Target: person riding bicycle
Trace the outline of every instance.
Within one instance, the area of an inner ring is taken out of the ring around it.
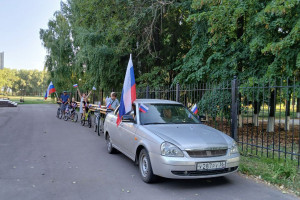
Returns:
[[[74,97],[73,97],[71,102],[70,105],[71,109],[75,111],[75,110],[77,107],[77,102],[76,102]]]
[[[68,103],[70,99],[69,98],[69,94],[68,96],[67,91],[64,91],[62,95],[60,96],[61,106],[61,110],[64,116],[65,113],[65,110]]]
[[[70,109],[71,113],[75,112],[75,111],[77,107],[77,102],[75,102],[75,98],[73,97],[71,102],[70,103]]]
[[[79,88],[77,88],[78,93],[80,98],[80,111],[81,117],[84,116],[85,112],[84,113],[85,108],[84,110],[84,105],[92,91],[89,92],[87,96],[85,93],[81,94]]]

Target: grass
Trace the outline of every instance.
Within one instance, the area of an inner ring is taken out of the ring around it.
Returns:
[[[24,96],[24,103],[20,103],[20,100],[21,96],[8,96],[8,98],[12,101],[16,102],[20,104],[52,104],[57,102],[53,101],[55,100],[50,98],[46,100],[44,100],[44,97],[40,97],[28,96]]]
[[[293,162],[289,160],[282,160],[269,158],[261,156],[254,156],[250,154],[242,153],[240,165],[239,169],[241,173],[248,175],[252,175],[270,183],[278,186],[282,189],[287,189],[293,191],[296,195],[300,196],[300,172]]]

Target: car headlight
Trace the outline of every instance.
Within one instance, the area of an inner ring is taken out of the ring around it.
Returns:
[[[182,157],[184,156],[182,151],[176,146],[170,143],[166,142],[165,142],[161,144],[161,155],[169,157]]]
[[[238,152],[238,146],[236,142],[234,141],[232,145],[230,153],[233,154],[239,153]]]

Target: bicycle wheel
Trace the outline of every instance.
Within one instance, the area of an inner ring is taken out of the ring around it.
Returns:
[[[60,110],[59,117],[59,119],[62,119],[63,115],[62,110]]]
[[[59,118],[61,112],[59,107],[57,110],[57,114],[56,117]]]
[[[69,117],[69,113],[65,113],[64,118],[65,121],[68,121]]]
[[[84,126],[85,124],[85,118],[82,114],[81,121],[81,125]]]
[[[78,120],[78,115],[75,111],[73,121],[76,123]]]
[[[97,132],[97,118],[99,117],[95,116],[94,117],[94,132]]]
[[[101,120],[102,122],[100,115],[97,120],[97,132],[98,136],[100,136],[101,128]]]
[[[89,114],[88,119],[88,125],[90,129],[92,125],[91,117]]]

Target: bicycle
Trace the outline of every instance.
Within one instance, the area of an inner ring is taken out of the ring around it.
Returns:
[[[88,113],[86,113],[84,117],[82,114],[81,121],[81,125],[84,126],[86,121],[88,123],[88,127],[91,128],[92,124],[91,116],[91,112],[89,109]]]
[[[103,133],[103,125],[104,121],[105,120],[101,119],[101,116],[100,111],[95,111],[94,114],[95,115],[94,120],[94,132],[98,132],[97,133],[99,137],[101,132]]]
[[[70,119],[74,122],[76,123],[78,120],[78,114],[77,114],[75,109],[73,108],[70,109],[68,105],[65,112],[64,120],[67,121],[69,120],[67,119]]]
[[[61,102],[57,102],[57,103],[59,106],[57,110],[57,113],[56,117],[60,119],[62,119],[62,115],[61,106]]]

